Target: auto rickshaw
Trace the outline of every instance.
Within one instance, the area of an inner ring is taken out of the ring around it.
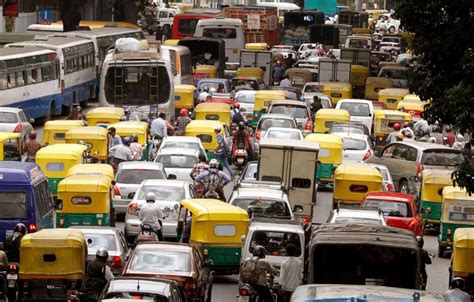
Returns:
[[[179,116],[179,111],[184,108],[189,110],[187,111],[191,112],[194,109],[196,96],[196,87],[192,85],[182,84],[178,85],[174,85],[175,98],[175,116]]]
[[[164,41],[163,44],[165,46],[176,46],[178,45],[179,39],[168,39]]]
[[[191,244],[197,246],[209,260],[212,260],[211,269],[216,272],[239,273],[241,251],[243,244],[241,237],[246,234],[248,230],[249,218],[246,210],[215,199],[185,199],[180,201],[179,217],[177,231],[178,241]]]
[[[330,97],[333,108],[334,107],[340,99],[348,99],[352,98],[352,86],[350,83],[338,82],[327,82],[323,84],[323,93],[329,97]]]
[[[221,133],[225,133],[224,127],[222,123],[218,121],[202,120],[193,120],[186,126],[185,131],[185,136],[197,137],[200,139],[203,146],[207,152],[208,159],[213,158],[213,152],[218,146],[214,129],[217,126],[221,127]]]
[[[421,114],[423,113],[424,109],[425,103],[420,100],[418,96],[414,95],[408,95],[404,97],[404,99],[399,102],[397,106],[397,110],[405,112],[410,114],[415,122],[421,119]]]
[[[109,177],[111,185],[114,180],[114,171],[112,166],[108,164],[76,164],[67,171],[67,173],[66,177],[68,177],[76,175],[90,175],[97,176],[95,175],[104,176]]]
[[[82,141],[86,143],[88,155],[102,162],[106,161],[108,157],[108,132],[105,128],[96,126],[86,126],[88,127],[83,127],[72,129],[66,132],[65,137],[67,144],[76,144]]]
[[[409,95],[409,91],[408,89],[398,88],[386,88],[388,89],[383,89],[378,92],[378,101],[381,102],[385,103],[387,107],[387,109],[392,110],[396,110],[397,108],[398,102],[400,102],[408,93]]]
[[[116,133],[121,137],[128,137],[134,134],[138,136],[138,143],[143,146],[142,160],[146,160],[148,157],[147,147],[148,141],[147,133],[148,131],[148,125],[146,122],[136,121],[122,121],[108,126],[108,129],[112,127],[116,128]]]
[[[389,133],[393,131],[393,127],[395,123],[399,123],[401,125],[405,122],[412,122],[413,120],[411,115],[407,113],[394,110],[374,110],[373,134],[375,132],[375,142],[376,146],[381,146],[385,145],[385,140]]]
[[[80,230],[72,229],[44,229],[34,233],[27,234],[21,239],[20,252],[19,281],[20,285],[20,301],[36,300],[51,301],[72,301],[73,295],[77,296],[79,290],[85,274],[86,263],[87,259],[87,247],[86,240],[83,234]]]
[[[318,134],[314,133],[306,136],[305,139],[307,141],[315,142],[319,144],[319,148],[318,159],[320,163],[318,167],[316,176],[319,183],[319,185],[323,185],[332,186],[334,181],[334,171],[338,165],[342,163],[343,149],[343,143],[342,138],[336,135],[330,134]]]
[[[246,43],[245,46],[245,50],[257,50],[264,51],[268,49],[268,47],[267,43]]]
[[[286,70],[285,74],[288,75],[290,80],[293,84],[293,86],[299,89],[302,89],[306,83],[311,82],[315,82],[318,80],[317,75],[318,74],[314,72],[310,69],[304,68],[290,68]]]
[[[193,76],[193,84],[196,85],[199,81],[199,80],[207,78],[217,78],[218,70],[217,66],[211,65],[197,65],[194,71]]]
[[[49,121],[45,123],[43,131],[43,138],[42,145],[65,144],[65,134],[69,129],[79,128],[84,126],[84,122],[79,120],[57,120],[53,121]]]
[[[323,109],[318,110],[315,116],[315,121],[314,132],[319,133],[328,133],[329,129],[334,122],[346,122],[350,121],[350,115],[348,111],[343,109],[336,109],[329,108]]]
[[[370,76],[370,72],[369,67],[360,65],[351,65],[350,83],[352,86],[352,93],[354,98],[363,98],[365,93],[365,89],[366,81]]]
[[[58,194],[54,201],[56,213],[56,228],[66,228],[70,226],[111,226],[110,210],[111,202],[111,182],[109,176],[103,175],[73,175],[62,180],[58,185]]]
[[[204,120],[219,121],[224,124],[230,127],[231,121],[231,116],[230,111],[231,109],[229,105],[224,103],[199,103],[195,108],[195,120]]]
[[[39,165],[43,172],[48,178],[49,190],[54,197],[57,193],[57,187],[59,182],[66,177],[68,170],[73,166],[85,162],[87,147],[80,144],[54,144],[56,145],[51,145],[41,148],[36,154],[35,162]]]
[[[21,135],[20,133],[0,132],[0,161],[21,161],[23,152],[22,148]]]
[[[235,77],[254,77],[259,79],[263,79],[264,75],[264,71],[260,68],[256,67],[240,67],[237,71]]]
[[[462,277],[465,281],[465,286],[464,291],[468,293],[471,297],[471,299],[474,299],[474,284],[467,280],[473,280],[474,276],[474,228],[461,228],[454,231],[453,249],[450,268],[449,285],[455,277]]]
[[[469,196],[465,190],[458,187],[446,186],[442,192],[443,197],[442,210],[440,221],[440,233],[438,237],[438,255],[440,258],[444,257],[445,251],[452,248],[454,231],[459,228],[474,228],[474,219],[472,218],[474,211],[474,195]]]
[[[254,106],[253,114],[253,118],[251,123],[252,127],[256,128],[261,115],[267,111],[270,105],[273,100],[282,100],[286,99],[286,94],[284,90],[260,90],[256,92]]]
[[[375,192],[382,191],[382,187],[383,177],[378,169],[375,168],[364,163],[343,163],[337,167],[334,173],[333,207],[333,208],[337,208],[338,204],[360,204],[364,198],[367,192]]]
[[[444,187],[452,185],[451,175],[453,171],[444,169],[424,169],[421,174],[420,181],[421,185],[420,188],[419,201],[420,209],[423,218],[427,220],[425,227],[430,228],[439,227],[441,215],[443,197],[442,194]]]
[[[372,100],[378,100],[379,96],[379,91],[388,88],[392,88],[394,87],[394,83],[391,79],[383,77],[370,77],[366,79],[365,88],[365,99]]]
[[[120,121],[124,117],[125,113],[124,109],[120,107],[98,107],[94,108],[87,112],[86,117],[87,122],[88,126],[101,126],[116,123]]]

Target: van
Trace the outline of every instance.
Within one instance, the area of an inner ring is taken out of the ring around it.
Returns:
[[[196,37],[203,37],[223,39],[225,42],[225,54],[227,63],[239,63],[239,51],[245,47],[245,40],[242,21],[238,19],[224,18],[217,18],[215,19],[202,19],[198,21],[194,35]]]
[[[3,161],[0,164],[0,246],[5,240],[12,233],[17,223],[24,223],[29,233],[34,232],[40,229],[49,228],[53,228],[53,205],[47,179],[38,165],[34,163]]]
[[[344,48],[362,48],[369,49],[369,51],[372,47],[372,40],[371,36],[367,36],[359,35],[361,36],[353,35],[352,35],[347,37],[345,41]]]
[[[356,99],[342,99],[337,102],[336,109],[344,109],[348,111],[350,115],[350,121],[359,122],[367,126],[371,134],[372,132],[372,127],[374,112],[373,104],[370,100]]]
[[[190,51],[188,47],[182,46],[166,46],[160,46],[160,53],[163,60],[169,61],[171,66],[171,70],[174,76],[174,85],[189,84],[189,85],[193,84],[193,79],[192,56]]]

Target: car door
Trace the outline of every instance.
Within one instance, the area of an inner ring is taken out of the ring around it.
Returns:
[[[381,150],[377,156],[373,157],[370,158],[368,162],[371,163],[385,165],[389,171],[392,175],[392,179],[394,177],[392,173],[392,169],[391,165],[392,159],[391,161],[393,150],[395,149],[396,145],[397,144],[391,144],[386,146]]]
[[[200,251],[198,250],[194,250],[194,256],[196,268],[197,274],[198,272],[197,282],[199,289],[200,295],[204,297],[206,296],[211,285],[211,282],[209,274],[209,269],[207,265],[205,263],[204,258]]]
[[[396,143],[396,147],[393,151],[391,159],[391,166],[390,171],[394,180],[394,185],[397,191],[400,189],[399,186],[402,181],[407,178],[407,172],[409,173],[411,163],[408,159],[410,158],[410,147],[404,144]]]

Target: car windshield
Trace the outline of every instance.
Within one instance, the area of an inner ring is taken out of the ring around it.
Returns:
[[[365,140],[356,139],[350,138],[343,138],[343,149],[346,151],[361,150],[365,150],[367,146],[367,144]]]
[[[334,223],[348,224],[349,223],[363,223],[368,224],[381,225],[383,224],[381,220],[377,219],[349,217],[336,217]]]
[[[99,248],[105,248],[110,252],[117,251],[116,238],[114,234],[95,233],[85,229],[81,229],[86,239],[88,246],[88,254],[92,255],[96,253]]]
[[[297,140],[301,140],[301,136],[300,133],[293,131],[271,130],[273,129],[270,128],[265,135],[266,138],[273,138],[284,139]]]
[[[296,128],[296,126],[292,120],[288,119],[280,119],[269,118],[262,120],[260,123],[260,127],[259,127],[261,131],[266,131],[270,128],[272,127],[289,128]]]
[[[232,87],[246,87],[250,89],[258,89],[258,83],[256,80],[250,79],[235,79],[233,80],[232,81]]]
[[[7,112],[0,112],[0,123],[17,123],[18,121],[17,115],[13,113]]]
[[[370,112],[370,108],[368,104],[364,103],[346,102],[342,102],[340,109],[344,109],[348,111],[351,116],[356,116],[369,117],[371,113]]]
[[[319,85],[313,84],[309,85],[306,85],[303,92],[306,93],[322,93],[323,91],[323,85],[317,84]]]
[[[249,216],[279,216],[290,217],[290,212],[288,207],[284,201],[280,200],[262,199],[258,199],[240,198],[232,201],[232,204],[241,208],[248,211]]]
[[[163,173],[159,170],[134,169],[124,169],[119,171],[116,180],[117,183],[124,184],[140,184],[143,180],[152,179],[164,179],[165,177]]]
[[[387,201],[373,199],[369,199],[364,205],[365,208],[379,209],[383,212],[384,216],[405,217],[412,217],[411,210],[407,203],[403,202]]]
[[[247,168],[244,175],[243,180],[256,180],[256,176],[258,165],[256,164],[249,164]]]
[[[260,231],[255,231],[252,236],[249,248],[249,252],[253,253],[255,246],[259,245],[263,246],[266,250],[268,256],[288,256],[286,248],[288,244],[292,244],[296,246],[296,252],[294,256],[297,257],[301,256],[301,242],[300,237],[297,233],[287,232]]]
[[[446,150],[425,150],[422,155],[421,162],[422,165],[437,166],[454,166],[462,163],[464,159],[460,151],[454,150],[444,149]]]
[[[183,155],[160,155],[156,161],[163,164],[165,168],[192,168],[197,162],[197,157],[193,156]]]
[[[174,141],[173,141],[166,141],[166,143],[160,148],[162,149],[171,148],[190,149],[200,151],[200,147],[199,143],[195,142]]]
[[[154,185],[152,186],[144,186],[140,188],[137,199],[140,200],[144,200],[147,193],[150,192],[154,193],[156,197],[156,200],[171,201],[179,201],[185,198],[185,192],[183,187],[167,186]]]
[[[283,105],[273,105],[271,109],[270,113],[281,114],[287,114],[292,116],[295,118],[308,118],[308,111],[306,107],[297,106],[291,105],[285,105],[281,104]]]
[[[358,127],[353,127],[348,125],[344,125],[332,124],[330,131],[331,134],[336,133],[358,134],[365,135],[364,130]]]
[[[26,200],[27,195],[26,192],[10,191],[4,191],[0,193],[0,208],[1,206],[0,217],[1,219],[20,218],[26,218],[27,215]]]
[[[255,100],[255,93],[238,93],[236,97],[235,96],[235,101],[239,103],[252,104],[254,104]]]
[[[159,273],[172,271],[181,272],[190,272],[190,253],[160,249],[140,249],[134,254],[129,267],[130,270],[135,271],[154,272]]]

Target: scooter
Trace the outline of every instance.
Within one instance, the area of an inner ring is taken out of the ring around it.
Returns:
[[[239,144],[236,149],[233,156],[233,162],[236,167],[240,169],[241,168],[242,168],[247,164],[248,160],[248,153],[247,151],[242,144]]]
[[[19,264],[14,262],[10,262],[6,271],[7,287],[8,285],[7,292],[8,301],[13,302],[17,300],[18,299],[16,299],[19,288],[18,284],[18,280]]]
[[[238,299],[239,297],[239,302],[259,302],[260,300],[257,292],[251,285],[247,283],[239,282],[239,292]],[[267,285],[269,288],[274,302],[278,302],[278,296],[276,292],[278,292],[278,289],[276,289],[273,283],[274,279],[273,275],[267,274],[266,279],[267,281]]]
[[[141,230],[136,239],[136,243],[152,241],[159,241],[157,234],[152,230],[152,226],[148,224],[141,224],[140,227]]]

